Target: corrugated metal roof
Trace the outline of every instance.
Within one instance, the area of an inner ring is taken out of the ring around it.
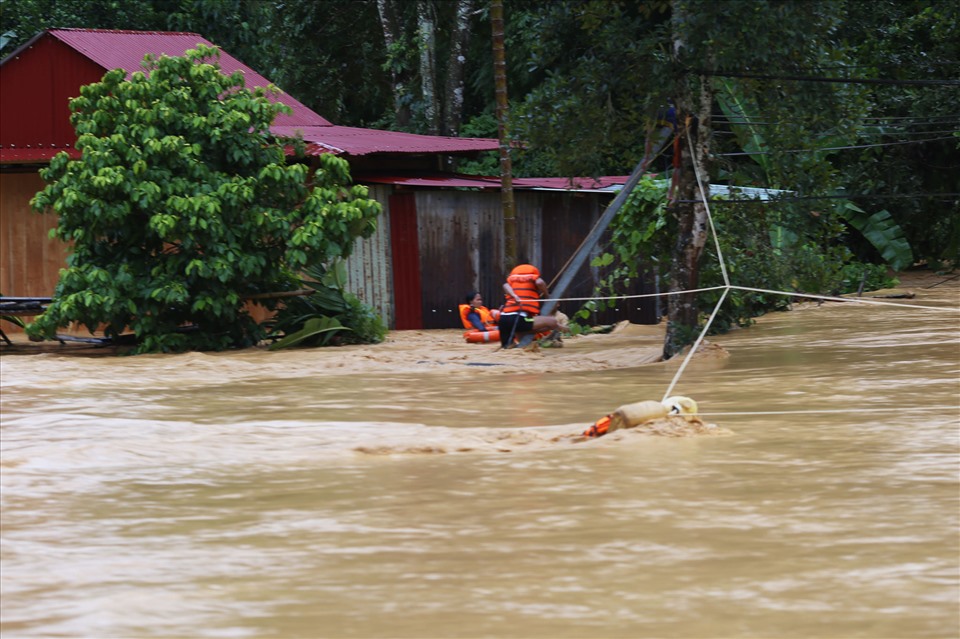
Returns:
[[[441,137],[334,125],[288,94],[270,98],[291,106],[292,115],[279,115],[271,129],[280,136],[300,132],[307,143],[307,154],[335,153],[339,155],[358,156],[380,153],[407,154],[453,154],[497,150],[497,139]],[[52,29],[38,35],[3,60],[4,67],[43,37],[55,38],[105,70],[120,68],[130,73],[141,69],[140,64],[146,54],[178,56],[200,44],[215,46],[199,34],[184,32],[153,32],[91,29]],[[6,140],[0,140],[0,154],[4,163],[47,161],[63,148],[41,140],[28,149],[16,149]],[[243,72],[247,87],[268,87],[269,80],[221,49],[219,64],[224,73]]]
[[[354,156],[359,156],[375,153],[399,153],[403,154],[418,153],[436,153],[451,154],[495,150],[499,147],[497,139],[471,138],[461,138],[421,135],[409,133],[333,125],[320,127],[275,126],[270,129],[278,135],[292,135],[299,132],[307,144],[306,151],[308,155],[318,155],[324,153],[344,154]]]
[[[146,54],[180,56],[200,43],[209,46],[215,46],[199,34],[184,32],[153,32],[86,29],[50,29],[48,33],[108,70],[120,68],[130,73],[141,70],[141,62]],[[321,126],[332,124],[289,95],[282,94],[271,99],[290,106],[293,111],[292,115],[280,115],[275,122],[279,125]],[[243,72],[247,88],[270,86],[269,80],[221,49],[219,64],[224,74],[231,74],[237,71]]]
[[[490,176],[456,175],[401,175],[379,174],[359,174],[354,178],[358,181],[421,187],[497,189],[501,188],[500,177]],[[514,189],[560,191],[568,192],[575,191],[591,192],[604,191],[616,192],[626,183],[630,176],[604,176],[596,178],[514,178],[512,182]]]
[[[500,177],[490,176],[456,175],[417,175],[413,176],[382,174],[368,174],[358,173],[354,179],[359,182],[389,184],[414,187],[497,189],[501,188]],[[620,191],[631,176],[603,176],[595,178],[513,178],[513,189],[573,192],[606,192],[614,194]],[[710,197],[736,195],[768,201],[774,195],[791,193],[790,191],[719,184],[710,184]],[[653,180],[653,183],[665,189],[669,187],[669,180]]]

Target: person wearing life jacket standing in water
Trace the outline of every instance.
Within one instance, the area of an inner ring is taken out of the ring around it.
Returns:
[[[540,315],[540,299],[548,296],[547,287],[536,266],[528,264],[520,264],[512,270],[503,287],[505,303],[501,310],[499,321],[501,348],[511,348],[514,340],[527,333],[546,331],[562,330],[556,317]]]

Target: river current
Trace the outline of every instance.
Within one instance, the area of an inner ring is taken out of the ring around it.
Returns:
[[[510,372],[491,365],[454,370],[318,368],[314,350],[120,357],[47,351],[27,354],[5,351],[2,358],[2,518],[0,626],[4,638],[276,637],[769,638],[956,638],[960,634],[960,287],[953,281],[924,288],[903,306],[807,305],[765,317],[751,328],[712,338],[730,357],[691,360],[675,392],[695,398],[713,434],[674,437],[629,430],[579,444],[569,437],[620,404],[661,397],[677,369],[663,364],[581,371]],[[350,358],[350,349],[323,357]],[[571,338],[563,352],[578,353]]]

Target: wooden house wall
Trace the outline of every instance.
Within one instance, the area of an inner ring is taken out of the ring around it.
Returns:
[[[6,296],[33,297],[51,297],[59,277],[59,270],[66,266],[67,246],[58,240],[49,238],[49,231],[57,225],[56,215],[35,213],[29,206],[30,199],[46,185],[36,171],[22,172],[0,172],[0,293]],[[9,327],[5,322],[4,331]]]

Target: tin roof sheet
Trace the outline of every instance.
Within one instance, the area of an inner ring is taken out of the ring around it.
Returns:
[[[314,155],[329,153],[351,156],[375,154],[456,154],[495,150],[499,147],[497,139],[442,137],[335,125],[287,94],[270,98],[287,104],[294,112],[290,115],[279,115],[271,129],[279,135],[290,135],[298,131],[307,143],[307,154]],[[52,29],[40,34],[2,61],[7,64],[41,37],[54,37],[106,70],[121,68],[129,74],[141,69],[141,62],[146,54],[178,56],[200,44],[215,46],[199,34],[186,32],[156,32],[89,29]],[[31,149],[15,149],[0,140],[0,153],[3,163],[49,161],[61,148],[41,143]],[[268,87],[269,80],[221,49],[219,64],[224,73],[243,72],[247,87]]]
[[[198,34],[186,32],[155,32],[90,29],[50,29],[48,33],[106,69],[125,69],[129,74],[142,69],[141,63],[146,54],[180,56],[200,43],[209,46],[216,46]],[[287,94],[269,98],[290,106],[293,111],[292,115],[279,115],[276,122],[281,125],[322,126],[331,123]],[[221,49],[219,64],[225,75],[240,71],[244,76],[247,88],[270,86],[270,81],[240,61]]]
[[[419,187],[501,189],[501,178],[494,176],[455,175],[441,175],[358,174],[355,180],[372,183],[380,183]],[[559,178],[513,178],[512,184],[515,189],[531,190],[574,191],[596,192],[601,191],[617,192],[627,182],[630,176],[603,176],[595,178],[591,177]]]
[[[306,151],[308,155],[318,155],[324,153],[330,153],[359,156],[375,153],[420,154],[453,154],[495,150],[499,147],[497,139],[443,137],[336,125],[304,127],[275,125],[270,129],[278,135],[291,136],[299,133],[306,143]]]
[[[501,179],[495,176],[447,175],[439,174],[431,175],[368,174],[360,173],[355,176],[356,181],[368,183],[380,183],[413,187],[501,189]],[[513,178],[512,183],[514,189],[527,190],[598,192],[607,192],[613,194],[619,192],[631,176],[601,176],[597,177],[556,178],[548,177],[524,178]],[[710,197],[727,196],[739,196],[769,201],[773,196],[792,193],[787,191],[754,187],[743,187],[732,185],[710,184]],[[665,189],[669,187],[669,180],[654,180],[653,183]],[[655,178],[655,173],[648,176]]]

